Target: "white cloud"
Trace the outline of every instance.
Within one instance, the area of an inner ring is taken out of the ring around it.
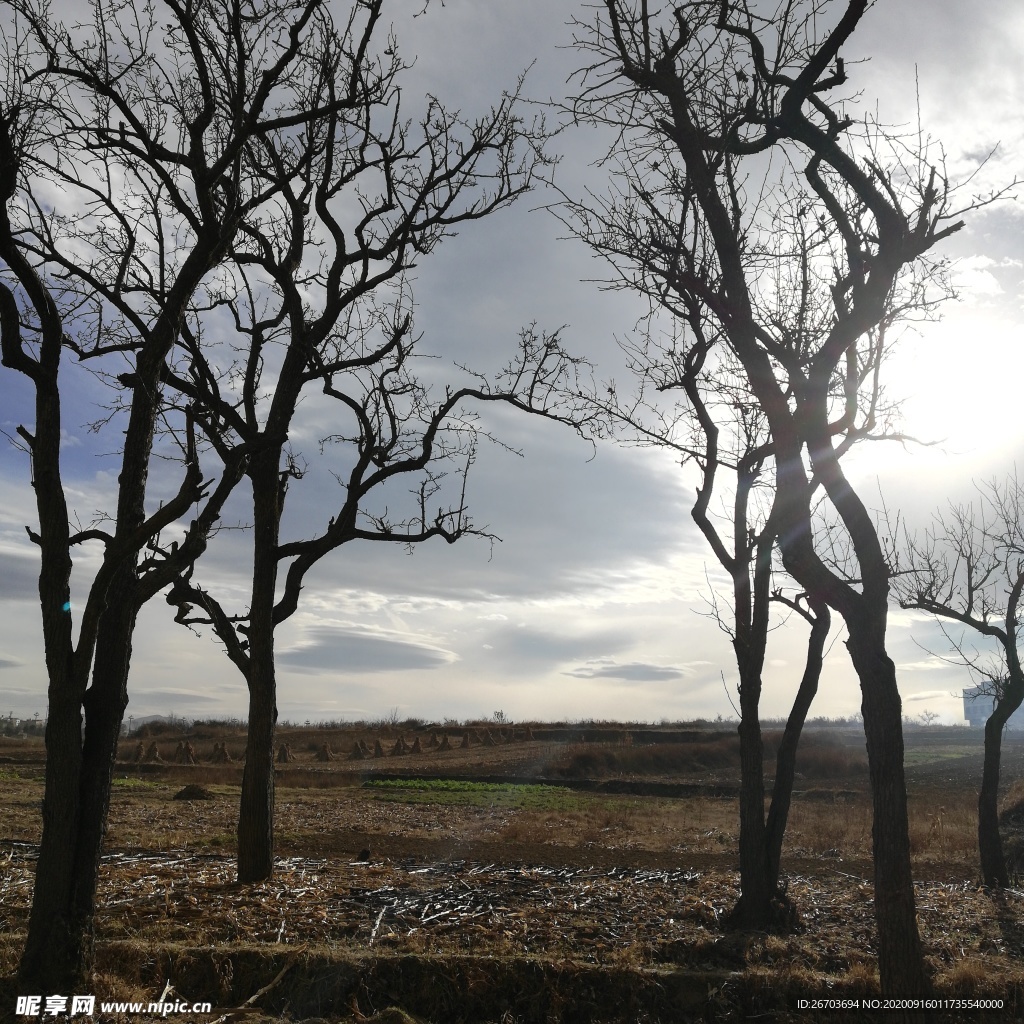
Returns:
[[[639,662],[617,663],[605,660],[597,660],[563,673],[581,679],[606,679],[624,682],[664,682],[682,679],[691,674],[687,669]]]
[[[458,659],[456,654],[422,638],[370,627],[352,626],[323,626],[307,630],[303,643],[278,651],[277,662],[285,670],[346,676],[357,676],[368,673],[427,670],[445,667]]]
[[[719,674],[736,681],[729,640],[696,614],[709,583],[723,580],[689,518],[694,483],[665,455],[600,445],[595,453],[569,431],[498,409],[487,413],[486,426],[526,457],[483,446],[466,492],[474,520],[504,540],[424,545],[411,557],[392,544],[348,545],[309,573],[300,613],[279,631],[282,714],[293,718],[380,715],[393,705],[416,714],[475,714],[500,705],[517,717],[676,717],[731,714]],[[888,501],[918,518],[971,478],[1010,460],[1020,447],[1021,315],[1024,238],[1020,209],[1006,202],[968,219],[968,227],[944,244],[965,299],[895,354],[886,380],[891,394],[905,399],[907,431],[943,446],[904,453],[893,446],[865,448],[852,463],[851,478],[872,490],[879,478]],[[414,286],[424,351],[482,366],[500,365],[522,325],[535,319],[548,330],[566,323],[565,342],[624,388],[628,380],[614,338],[630,336],[646,306],[627,292],[602,291],[586,279],[606,273],[540,206],[554,197],[539,193],[486,223],[468,226],[417,268]],[[1001,146],[975,184],[978,190],[1008,181],[1024,162],[1024,63],[1020,59],[1024,11],[1008,0],[971,5],[952,0],[875,4],[847,49],[849,79],[885,120],[916,128],[916,67],[924,128],[945,141],[952,173],[967,172],[997,140]],[[432,89],[469,117],[482,113],[536,56],[526,92],[541,98],[562,96],[581,55],[555,45],[569,40],[566,6],[533,0],[498,6],[451,0],[418,19],[396,7],[401,52],[420,55],[406,90],[411,102]],[[36,591],[38,560],[23,533],[36,514],[24,455],[8,452],[0,463],[0,640],[6,688],[29,714],[45,701]],[[245,683],[215,643],[185,634],[159,598],[143,612],[131,686],[132,710],[245,714]],[[70,375],[65,457],[72,508],[85,521],[113,504],[121,420],[94,435],[83,430],[104,390],[89,374]],[[952,667],[915,646],[942,637],[926,615],[892,611],[889,645],[908,701],[932,700],[944,715],[958,718]],[[307,536],[326,523],[339,497],[338,486],[316,454],[316,441],[331,428],[326,402],[308,401],[292,438],[310,460],[310,474],[292,486],[284,525],[286,538]],[[217,535],[196,575],[238,613],[248,606],[251,536],[243,530]],[[765,676],[765,714],[785,714],[802,671],[807,629],[798,621],[772,634]],[[571,192],[586,181],[603,190],[602,171],[590,165],[600,137],[566,130],[557,140],[559,184]],[[836,642],[812,714],[848,714],[859,707],[859,691],[842,642]],[[10,423],[31,422],[32,410],[16,374],[0,373],[0,398]],[[177,477],[167,466],[154,468],[152,503],[176,489]],[[97,554],[76,552],[76,600]],[[244,496],[233,505],[226,523],[249,520]],[[440,380],[441,362],[426,366]]]

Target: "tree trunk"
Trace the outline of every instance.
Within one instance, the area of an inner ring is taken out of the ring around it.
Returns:
[[[763,745],[759,720],[759,679],[755,688],[749,680],[741,685],[741,721],[739,725],[741,770],[739,856],[740,860],[741,898],[730,916],[730,925],[739,928],[766,930],[772,926],[772,905],[775,889],[769,882],[765,840],[763,754]],[[751,689],[758,692],[746,695]]]
[[[900,695],[896,683],[895,668],[884,647],[884,632],[847,619],[850,636],[847,645],[861,684],[863,714],[873,800],[874,892],[881,991],[887,995],[921,996],[930,991],[917,922],[910,854]]]
[[[777,752],[775,776],[766,827],[767,871],[769,884],[777,891],[779,883],[781,854],[791,801],[795,774],[796,757],[800,737],[806,717],[817,691],[823,662],[823,653],[831,623],[831,618],[827,605],[820,601],[811,601],[815,617],[808,642],[808,650],[804,673]]]
[[[277,715],[274,680],[272,674],[269,681],[249,679],[250,696],[246,754],[243,776],[238,829],[238,881],[245,883],[260,881],[272,877],[274,866],[274,762],[273,754],[275,727]]]
[[[70,942],[69,898],[72,882],[72,867],[69,855],[79,820],[79,776],[81,761],[82,721],[80,700],[88,665],[83,672],[73,649],[70,592],[71,562],[69,522],[60,466],[61,406],[58,378],[63,332],[62,321],[39,279],[14,244],[5,204],[0,213],[0,256],[19,276],[39,314],[43,329],[37,366],[28,361],[21,350],[19,313],[12,293],[4,287],[0,322],[3,328],[3,364],[27,373],[35,385],[35,436],[28,435],[32,461],[32,480],[39,520],[40,571],[38,585],[44,642],[48,702],[45,742],[47,752],[41,840],[26,944],[19,966],[19,981],[28,992],[57,992],[69,989],[74,980],[67,955]],[[15,160],[9,150],[4,157]]]
[[[246,753],[238,827],[238,881],[248,883],[272,877],[274,864],[273,822],[274,814],[274,736],[277,717],[274,630],[273,617],[277,575],[277,551],[284,484],[280,475],[281,448],[274,446],[253,458],[249,470],[253,491],[254,528],[253,583],[249,622],[249,661],[247,680],[250,695]]]
[[[83,636],[73,660],[74,674],[59,675],[47,649],[50,711],[46,737],[47,775],[43,833],[26,944],[19,973],[22,980],[45,981],[40,991],[62,992],[86,978],[91,969],[91,915],[108,800],[111,766],[103,767],[113,730],[114,751],[124,705],[116,710],[118,692],[125,686],[135,614],[136,551],[109,578],[102,594],[95,591],[104,584],[94,579],[90,599],[108,600],[97,622],[96,648]],[[135,388],[124,445],[118,492],[115,545],[138,529],[145,520],[145,499],[157,404],[157,383],[164,354],[175,336],[167,330],[168,347],[146,350],[136,362],[140,379],[148,385]],[[93,712],[83,739],[82,714],[89,669],[105,666],[88,697]],[[66,511],[63,544],[43,544],[43,557],[66,558],[70,568]],[[40,503],[41,524],[54,515],[59,496],[53,493],[47,503]],[[51,613],[40,579],[45,631]],[[84,758],[83,741],[91,743],[87,770]],[[53,474],[59,474],[59,459],[53,458]],[[66,510],[62,490],[58,507]],[[59,410],[50,414],[59,424]],[[100,652],[100,634],[107,634]],[[87,808],[82,807],[83,792],[87,799]],[[70,611],[69,597],[63,611]]]
[[[72,938],[80,973],[84,975],[91,969],[94,949],[94,922],[97,880],[108,816],[112,780],[122,722],[128,699],[127,683],[132,650],[132,637],[138,613],[135,566],[130,563],[121,569],[110,590],[111,598],[101,618],[91,685],[85,694],[85,733],[80,780],[80,820],[74,851],[74,873],[72,891]]]
[[[979,797],[978,841],[983,884],[995,888],[1005,888],[1010,883],[1000,836],[998,814],[998,794],[1001,758],[1002,731],[1008,721],[1024,700],[1024,679],[1019,680],[1019,667],[1015,672],[1013,668],[1005,690],[997,699],[994,708],[985,725],[983,773]]]
[[[77,698],[67,693],[66,687],[59,684],[50,686],[45,742],[47,751],[42,837],[36,871],[28,933],[18,972],[19,984],[26,991],[46,993],[71,991],[77,983],[70,903],[73,867],[69,852],[73,849],[79,820],[79,780],[81,761],[81,707]]]
[[[47,795],[44,805],[44,832],[37,867],[29,932],[19,971],[20,982],[46,992],[66,991],[87,981],[92,970],[94,942],[93,925],[97,879],[109,807],[110,788],[123,714],[127,701],[127,678],[137,606],[133,595],[134,565],[124,567],[110,591],[120,596],[104,610],[99,625],[92,683],[81,702],[51,693],[47,735]],[[81,710],[85,707],[84,743]]]
[[[1006,716],[1000,715],[998,705],[987,720],[985,726],[983,771],[978,803],[978,839],[981,870],[983,883],[987,886],[995,888],[1005,888],[1009,883],[999,830],[998,811],[998,794],[1002,733]]]

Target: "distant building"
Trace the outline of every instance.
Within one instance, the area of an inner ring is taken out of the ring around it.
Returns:
[[[964,715],[971,728],[980,728],[984,726],[994,707],[994,697],[990,694],[983,692],[986,688],[983,684],[963,689]],[[1024,730],[1024,703],[1009,719],[1006,727],[1015,730]]]

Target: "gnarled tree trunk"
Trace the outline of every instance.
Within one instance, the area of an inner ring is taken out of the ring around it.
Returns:
[[[881,630],[847,617],[850,636],[847,645],[861,684],[863,715],[873,803],[873,840],[875,917],[878,930],[880,983],[883,993],[920,996],[930,991],[930,981],[925,969],[922,946],[917,925],[910,852],[902,725],[902,705],[896,682],[895,667],[884,647],[884,618]]]

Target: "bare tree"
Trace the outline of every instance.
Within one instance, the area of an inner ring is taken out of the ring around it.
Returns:
[[[691,515],[731,583],[730,614],[724,615],[714,597],[712,615],[730,638],[738,670],[741,770],[739,855],[741,896],[728,921],[739,928],[787,930],[795,923],[797,911],[780,883],[781,854],[792,793],[799,737],[818,686],[831,619],[828,606],[801,593],[789,596],[777,582],[773,555],[777,541],[772,516],[771,446],[763,413],[745,390],[743,379],[726,359],[712,371],[707,360],[715,348],[713,326],[697,307],[684,317],[694,342],[688,346],[679,337],[659,344],[648,333],[640,340],[622,344],[630,371],[640,380],[636,393],[625,401],[611,384],[588,397],[612,432],[628,443],[659,446],[696,465],[701,474]],[[760,721],[763,670],[771,626],[770,612],[773,601],[802,617],[811,627],[805,666],[777,753],[770,807],[765,815],[764,752]],[[686,403],[664,409],[658,399],[682,392]]]
[[[409,318],[403,317],[371,359],[332,360],[324,378],[309,374],[342,408],[336,419],[348,418],[352,430],[325,438],[326,445],[339,451],[324,456],[349,468],[338,471],[340,502],[319,534],[290,541],[279,536],[287,493],[304,474],[297,453],[280,449],[280,462],[263,479],[250,475],[254,496],[253,584],[246,612],[230,613],[208,587],[199,584],[190,569],[173,585],[166,599],[177,607],[176,620],[191,627],[210,626],[246,680],[250,692],[248,735],[238,831],[238,877],[247,882],[269,877],[273,873],[274,737],[276,710],[275,628],[297,610],[306,575],[323,558],[352,540],[412,545],[439,538],[451,544],[467,534],[490,536],[471,522],[466,503],[466,477],[476,457],[477,424],[465,408],[470,403],[501,402],[578,426],[582,420],[559,408],[557,394],[572,368],[553,337],[538,338],[529,328],[522,333],[519,352],[496,381],[445,389],[443,397],[435,399],[407,370],[414,347],[408,338]],[[412,498],[404,511],[392,512],[376,498],[403,475],[413,477]],[[281,566],[285,567],[283,587],[276,587]],[[258,528],[268,515],[273,527]]]
[[[645,1],[605,0],[578,40],[596,59],[584,72],[576,106],[577,118],[616,129],[617,192],[574,206],[578,232],[617,267],[620,285],[640,289],[692,326],[695,310],[714,325],[714,342],[727,348],[765,420],[776,474],[771,524],[786,570],[812,599],[840,612],[849,633],[847,644],[861,684],[874,809],[875,901],[882,989],[888,993],[922,993],[929,986],[915,912],[908,832],[900,698],[885,640],[890,572],[871,515],[843,472],[842,460],[853,444],[882,428],[875,389],[862,386],[900,316],[927,308],[945,293],[928,251],[959,226],[944,175],[915,144],[877,130],[860,130],[833,96],[848,81],[840,52],[868,6],[866,0],[851,0],[834,13],[823,0],[783,0],[770,14],[745,2],[700,2],[652,13]],[[813,529],[812,502],[820,487],[846,532],[857,562],[855,579],[843,578],[820,556]],[[815,249],[818,226],[827,225],[825,246]]]
[[[415,351],[408,281],[403,276],[460,224],[485,218],[529,189],[543,164],[544,123],[520,118],[517,93],[507,94],[481,119],[467,124],[432,97],[415,124],[405,118],[400,78],[406,69],[393,36],[378,56],[365,45],[382,5],[373,4],[360,42],[349,29],[322,49],[314,72],[326,114],[286,134],[264,133],[254,146],[253,168],[273,200],[241,219],[217,306],[234,328],[226,353],[186,329],[177,363],[166,368],[164,379],[227,465],[241,448],[253,452],[244,469],[252,490],[252,582],[246,609],[229,610],[188,566],[168,595],[182,624],[211,627],[246,681],[249,693],[248,734],[238,829],[238,878],[245,883],[267,878],[273,873],[274,733],[277,716],[274,628],[296,611],[305,575],[321,558],[353,539],[412,544],[438,537],[451,543],[474,529],[465,506],[465,475],[475,456],[475,423],[464,408],[467,401],[501,401],[557,418],[555,387],[573,366],[554,339],[523,331],[518,352],[497,381],[472,378],[435,398],[412,370]],[[322,445],[343,492],[334,513],[318,535],[288,540],[280,537],[287,496],[304,474],[304,455],[290,442],[301,400],[315,389],[325,398],[312,405],[336,426]],[[377,493],[412,474],[415,499],[403,514],[373,510]],[[344,79],[334,70],[350,51],[361,54]],[[173,561],[176,552],[155,544],[153,562]]]
[[[158,22],[155,9],[125,0],[95,5],[93,24],[70,27],[52,21],[47,7],[13,0],[7,90],[0,144],[5,206],[0,245],[9,283],[2,290],[3,363],[27,377],[36,397],[36,426],[19,430],[31,457],[40,528],[29,533],[41,549],[40,595],[48,676],[47,769],[42,841],[21,981],[37,990],[65,991],[90,968],[96,879],[116,748],[124,709],[135,619],[142,605],[176,578],[203,551],[228,496],[258,450],[239,444],[204,481],[195,410],[185,407],[174,422],[162,397],[169,361],[186,325],[195,337],[212,273],[231,250],[241,223],[269,202],[273,188],[259,171],[262,139],[295,131],[362,100],[358,78],[345,80],[343,61],[336,66],[338,92],[324,100],[320,55],[337,34],[319,0],[297,0],[245,9],[235,0],[208,0],[184,5],[168,0]],[[72,530],[60,461],[61,394],[57,376],[67,350],[119,389],[108,415],[124,432],[117,492],[110,509],[91,528]],[[70,588],[71,552],[79,544],[101,545],[101,565],[88,590],[75,643]],[[171,430],[172,467],[185,466],[178,482],[159,481],[167,499],[155,510],[150,477],[162,424]],[[168,558],[139,557],[199,502]],[[368,40],[376,4],[361,5]]]
[[[1024,703],[1024,671],[1021,664],[1020,614],[1024,580],[1024,488],[1015,472],[1003,480],[977,485],[977,500],[968,504],[951,503],[945,513],[937,512],[923,538],[906,536],[900,561],[903,571],[894,578],[894,589],[902,607],[924,610],[951,624],[958,623],[989,639],[997,648],[994,659],[972,650],[962,637],[955,637],[943,626],[959,663],[966,665],[981,682],[980,693],[993,699],[993,709],[985,724],[983,772],[978,805],[978,837],[982,879],[986,886],[1001,888],[1010,883],[999,830],[998,803],[1002,733],[1012,714]]]
[[[732,582],[732,622],[728,624],[739,675],[741,781],[739,838],[741,897],[731,919],[738,927],[784,929],[792,925],[796,912],[780,884],[781,854],[795,774],[799,737],[818,686],[831,620],[828,605],[804,593],[789,598],[781,587],[773,586],[773,552],[778,541],[772,501],[756,517],[753,500],[772,453],[762,415],[756,404],[736,400],[721,383],[699,386],[699,368],[694,362],[692,372],[683,376],[682,384],[704,435],[704,451],[697,456],[703,474],[691,515]],[[760,723],[762,677],[770,627],[770,603],[782,603],[811,625],[805,666],[777,753],[770,805],[765,816],[764,754]],[[720,426],[707,405],[724,397],[734,407],[741,442],[733,459],[722,459],[719,448]],[[731,540],[722,536],[710,513],[718,473],[724,468],[732,469]],[[707,351],[706,341],[690,347],[687,356]]]

